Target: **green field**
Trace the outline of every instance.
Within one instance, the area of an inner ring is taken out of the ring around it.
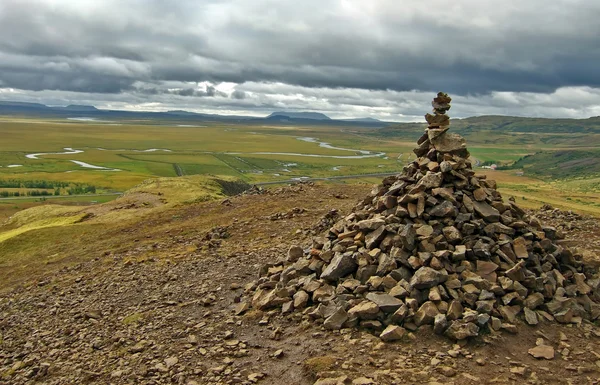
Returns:
[[[193,127],[178,125],[172,122],[146,121],[125,121],[107,124],[95,122],[75,122],[64,119],[47,119],[15,117],[1,117],[0,125],[0,180],[12,179],[22,181],[43,180],[95,187],[98,193],[123,192],[149,178],[189,175],[209,175],[232,176],[249,183],[281,181],[304,177],[324,177],[399,172],[406,163],[415,157],[412,151],[415,141],[423,133],[424,124],[401,124],[379,129],[373,128],[318,126],[276,126],[272,125],[207,123]],[[513,195],[522,197],[524,205],[532,206],[547,202],[595,213],[600,211],[598,197],[600,193],[599,154],[595,149],[600,140],[600,131],[596,121],[576,127],[575,132],[564,132],[573,128],[560,120],[523,120],[501,117],[482,117],[453,121],[453,130],[465,136],[475,165],[495,163],[505,171],[495,171],[492,177],[503,181],[501,188]],[[67,147],[81,152],[69,154],[48,154],[32,159],[27,154],[64,152]],[[105,169],[84,168],[74,160]],[[363,151],[381,155],[361,158]],[[366,176],[355,181],[372,180]],[[313,140],[300,140],[307,137],[317,138]],[[60,189],[61,195],[69,189]]]
[[[367,137],[361,132],[341,132],[339,128],[243,126],[215,124],[202,127],[187,127],[131,123],[125,122],[121,125],[72,122],[65,120],[41,121],[37,119],[16,119],[4,118],[0,123],[0,167],[0,178],[27,180],[35,179],[83,183],[95,186],[99,189],[123,191],[150,177],[206,174],[235,176],[251,183],[305,177],[390,172],[398,171],[408,159],[411,147],[407,144]],[[347,148],[351,151],[322,147],[317,143],[299,140],[300,137],[313,137],[337,147]],[[26,154],[65,152],[64,148],[72,148],[83,152],[72,154],[46,154],[34,159],[28,158]],[[385,155],[361,159],[353,158],[362,154],[358,151],[385,152]],[[71,161],[85,162],[90,165],[107,168],[105,170],[84,168]],[[404,157],[397,160],[399,153],[404,153]],[[9,169],[8,165],[21,165]]]

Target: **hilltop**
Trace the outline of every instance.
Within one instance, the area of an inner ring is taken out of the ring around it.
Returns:
[[[587,324],[570,328],[542,322],[534,335],[529,326],[519,325],[519,335],[488,336],[473,345],[455,345],[423,330],[409,343],[385,344],[366,333],[332,333],[313,323],[295,323],[274,313],[256,311],[237,316],[234,311],[245,284],[258,276],[258,266],[284,256],[290,246],[305,244],[351,210],[371,189],[371,185],[324,185],[300,184],[209,201],[163,206],[161,190],[135,191],[114,202],[96,207],[90,220],[79,223],[77,231],[44,229],[6,242],[34,253],[41,270],[28,262],[28,278],[0,297],[0,380],[13,384],[111,383],[202,384],[315,384],[343,384],[346,377],[357,384],[420,383],[458,381],[465,384],[527,381],[534,383],[592,383],[597,374],[596,355],[600,330]],[[537,215],[566,232],[567,240],[584,246],[590,256],[600,251],[600,230],[595,220],[548,209]],[[542,364],[526,352],[536,344],[536,338],[545,338],[562,351],[556,360]],[[126,219],[109,226],[101,224],[102,212]]]

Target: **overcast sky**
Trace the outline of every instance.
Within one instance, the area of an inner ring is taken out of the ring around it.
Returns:
[[[0,0],[0,100],[34,101],[53,105],[92,104],[102,108],[150,110],[184,109],[201,112],[262,115],[278,110],[307,110],[323,112],[333,117],[370,117],[398,121],[421,120],[437,90],[448,92],[454,99],[451,115],[457,117],[488,114],[584,118],[600,115],[600,0],[405,0],[83,0]]]

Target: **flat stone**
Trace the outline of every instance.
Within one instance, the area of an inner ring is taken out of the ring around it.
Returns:
[[[535,347],[528,350],[528,353],[534,357],[534,358],[541,359],[545,359],[550,360],[554,359],[555,352],[553,347],[545,345],[540,345]]]
[[[407,225],[398,233],[399,237],[402,244],[403,249],[410,251],[414,250],[415,246],[415,242],[417,233],[412,225]]]
[[[402,301],[388,294],[384,294],[376,293],[371,292],[366,295],[366,299],[374,303],[383,311],[387,313],[393,313],[403,305]]]
[[[243,301],[239,303],[236,306],[234,311],[235,315],[241,315],[250,309],[250,305],[247,301]]]
[[[511,323],[515,323],[516,317],[521,310],[521,308],[518,304],[513,306],[500,306],[498,309],[499,313],[502,315],[505,320]]]
[[[519,282],[524,280],[525,278],[525,264],[523,260],[521,260],[521,261],[511,268],[505,272],[506,276],[510,278],[511,280]]]
[[[281,294],[285,294],[280,290],[273,290],[269,291],[264,289],[259,289],[254,295],[252,301],[252,306],[257,309],[262,310],[267,310],[272,308],[277,307],[282,305],[290,300],[290,298],[285,296],[281,296]]]
[[[466,143],[465,139],[461,136],[457,134],[445,132],[438,136],[434,139],[430,141],[437,151],[444,153],[448,153],[459,156],[464,158],[468,158],[469,153],[466,147]]]
[[[385,219],[381,218],[371,218],[373,219],[369,219],[360,221],[356,224],[360,230],[369,230],[371,231],[376,229],[384,225],[385,225]]]
[[[487,198],[487,194],[483,188],[478,188],[473,191],[473,197],[478,201],[483,201]]]
[[[521,237],[520,237],[513,239],[513,244],[512,244],[514,253],[518,259],[525,259],[529,256],[525,239]]]
[[[431,216],[438,217],[454,217],[456,216],[458,212],[456,208],[452,202],[448,201],[445,201],[435,206],[431,209],[429,213]]]
[[[570,309],[565,309],[554,314],[553,315],[556,321],[560,323],[567,324],[572,322],[573,318],[573,313],[572,309],[568,308]]]
[[[391,257],[389,254],[385,253],[381,253],[379,257],[378,266],[376,273],[377,275],[382,276],[394,270],[398,267],[395,258]]]
[[[378,305],[370,301],[365,301],[351,308],[348,312],[349,316],[356,316],[362,319],[376,319],[380,309]]]
[[[490,222],[498,222],[500,219],[500,215],[499,211],[490,205],[485,202],[472,201],[472,204],[475,212],[481,216],[485,221]]]
[[[428,237],[433,234],[434,229],[433,228],[432,226],[428,225],[423,225],[416,229],[416,234],[419,236]]]
[[[495,263],[490,261],[487,261],[477,260],[476,264],[477,272],[478,274],[483,275],[488,275],[493,272],[497,270],[499,266]]]
[[[505,225],[499,222],[494,222],[496,223],[491,223],[484,227],[484,231],[487,235],[491,237],[498,236],[501,234],[505,234],[511,236],[515,234],[515,230],[511,227]]]
[[[326,284],[324,284],[314,291],[312,297],[314,302],[321,302],[325,300],[329,300],[335,296],[335,290],[333,286]]]

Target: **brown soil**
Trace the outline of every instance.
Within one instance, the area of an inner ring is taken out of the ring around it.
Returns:
[[[282,258],[290,245],[308,246],[312,235],[327,227],[327,218],[334,209],[344,216],[371,187],[364,185],[298,185],[272,190],[267,194],[232,197],[224,201],[189,205],[147,216],[135,226],[121,229],[120,234],[128,240],[118,251],[99,249],[94,259],[41,276],[30,277],[31,281],[0,296],[0,384],[252,384],[312,384],[319,379],[338,378],[324,383],[389,384],[470,384],[493,383],[570,384],[597,384],[600,376],[600,327],[590,324],[564,326],[547,322],[535,328],[522,324],[517,334],[487,335],[461,347],[425,328],[418,329],[409,340],[399,343],[383,343],[369,333],[350,330],[330,333],[317,324],[300,322],[301,315],[283,316],[277,313],[251,312],[236,317],[234,310],[245,284],[257,276],[260,264]],[[598,251],[600,232],[592,218],[570,218],[571,228],[564,228],[568,240],[576,240],[591,253]],[[554,360],[537,360],[527,353],[541,337],[557,351]],[[539,217],[557,225],[566,221],[559,214],[541,213]]]

